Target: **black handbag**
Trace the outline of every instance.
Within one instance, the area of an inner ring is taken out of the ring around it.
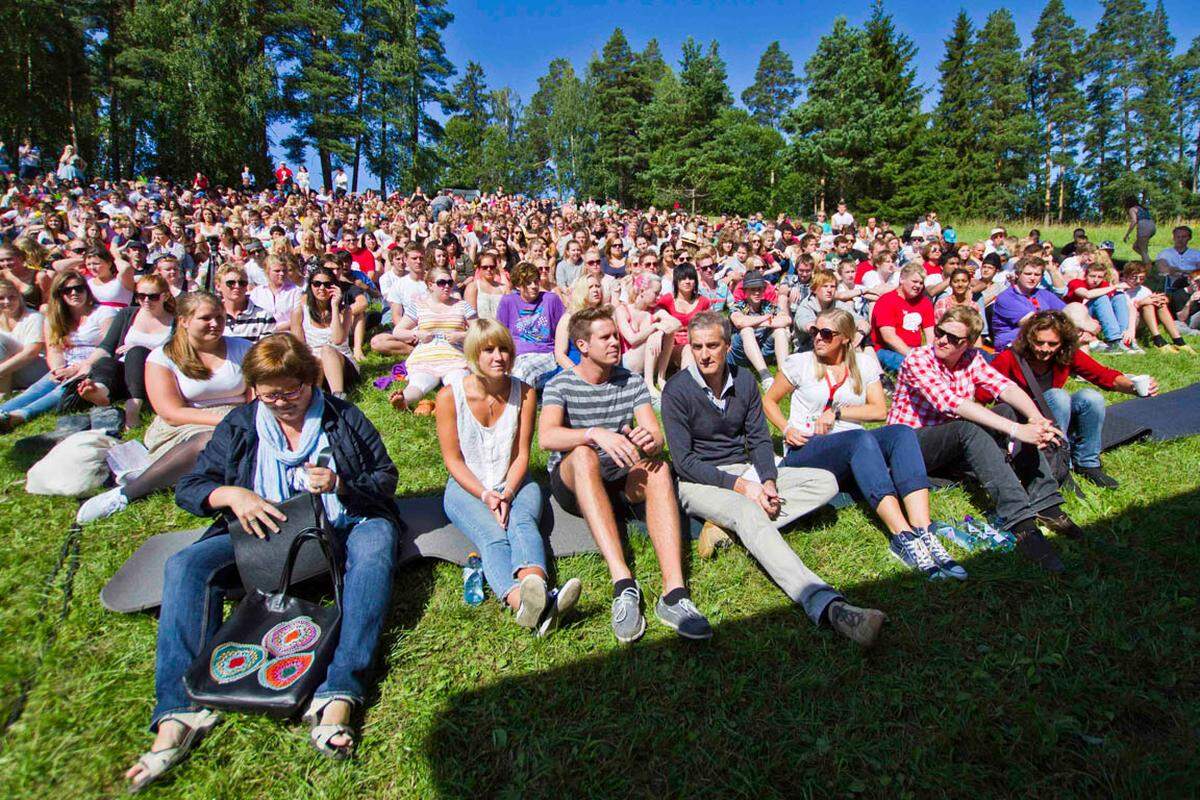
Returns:
[[[245,530],[237,520],[230,522],[228,528],[231,543],[233,544],[237,568],[246,592],[284,590],[290,587],[279,585],[279,565],[285,561],[296,537],[306,530],[321,528],[327,532],[338,564],[342,563],[340,546],[325,521],[323,506],[319,495],[302,491],[277,506],[288,519],[277,523],[280,531],[269,533],[265,539]],[[327,572],[328,568],[320,548],[311,546],[301,550],[291,574],[292,583],[300,583]]]
[[[292,541],[275,592],[257,590],[243,599],[189,668],[184,678],[186,694],[194,702],[205,707],[263,714],[279,718],[294,717],[323,680],[338,643],[342,613],[342,577],[335,558],[331,538],[319,525],[303,531]],[[301,547],[311,540],[320,546],[333,579],[334,605],[327,606],[287,595],[294,564]]]
[[[1069,441],[1065,440],[1042,448],[1042,452],[1051,470],[1053,477],[1060,487],[1073,488],[1073,481],[1071,475],[1071,453]],[[1028,387],[1028,392],[1042,415],[1048,419],[1053,420],[1053,415],[1044,397],[1042,390],[1026,360],[1022,356],[1013,353]]]

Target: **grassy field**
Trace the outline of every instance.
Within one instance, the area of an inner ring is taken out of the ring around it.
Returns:
[[[1026,236],[1030,230],[1035,228],[1039,230],[1043,241],[1051,241],[1058,249],[1072,240],[1073,232],[1076,227],[1083,227],[1088,233],[1089,240],[1098,245],[1107,239],[1116,245],[1114,258],[1121,261],[1137,258],[1131,246],[1134,240],[1132,235],[1128,243],[1121,241],[1128,227],[1124,224],[1069,223],[1062,225],[1043,226],[1036,220],[1008,222],[1005,227],[1009,234],[1020,238]],[[1158,220],[1155,236],[1150,240],[1149,251],[1152,259],[1162,249],[1172,245],[1171,229],[1180,222],[1191,225],[1194,230],[1200,230],[1200,224],[1192,221]],[[972,243],[986,239],[995,224],[987,221],[969,221],[954,225],[959,243]]]
[[[684,643],[653,620],[643,641],[624,649],[610,635],[607,573],[597,555],[563,559],[557,573],[582,578],[585,588],[578,619],[548,641],[529,638],[490,600],[477,610],[463,605],[458,568],[425,562],[401,569],[383,647],[379,690],[366,709],[359,757],[348,765],[326,762],[306,747],[305,729],[251,717],[232,717],[151,796],[200,798],[877,797],[1186,797],[1200,793],[1196,746],[1200,717],[1200,646],[1196,603],[1200,593],[1200,446],[1191,440],[1129,445],[1104,458],[1123,488],[1069,499],[1068,510],[1089,532],[1086,544],[1057,540],[1070,572],[1052,579],[1013,555],[963,556],[972,578],[966,583],[924,583],[887,556],[881,530],[859,507],[816,514],[787,537],[808,563],[855,602],[885,609],[890,616],[880,647],[868,654],[808,621],[739,548],[688,566],[694,598],[717,628],[709,644]],[[0,798],[105,798],[123,793],[122,772],[151,742],[145,728],[152,705],[156,620],[148,615],[118,616],[103,611],[96,596],[107,579],[149,534],[198,524],[160,494],[72,537],[73,500],[26,496],[12,435],[0,439],[0,526],[8,543],[0,552],[0,713]],[[446,477],[436,446],[432,419],[399,418],[369,386],[359,394],[403,471],[402,494],[437,492]],[[1200,360],[1156,353],[1114,361],[1124,370],[1154,373],[1166,391],[1200,381]],[[935,518],[959,517],[982,508],[977,497],[955,488],[934,494]],[[660,588],[652,552],[644,538],[635,536],[629,547],[650,603]]]

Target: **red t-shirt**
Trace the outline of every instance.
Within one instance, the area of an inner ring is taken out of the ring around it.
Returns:
[[[933,262],[926,261],[924,264],[924,268],[926,269],[927,275],[935,275],[940,276],[943,274],[943,270],[941,266]]]
[[[881,336],[880,329],[884,327],[892,327],[903,342],[910,347],[918,347],[922,345],[922,333],[925,328],[933,327],[935,323],[933,303],[923,292],[916,301],[909,301],[896,289],[881,296],[875,305],[871,319],[871,330],[872,342],[877,350],[889,349]]]
[[[1068,302],[1081,302],[1086,303],[1090,301],[1077,294],[1082,291],[1088,291],[1092,288],[1106,288],[1111,285],[1106,281],[1102,281],[1097,287],[1089,287],[1087,283],[1086,279],[1076,279],[1068,282],[1066,295],[1064,299]],[[1112,296],[1115,292],[1109,292],[1107,296]]]
[[[693,317],[698,313],[709,310],[711,304],[707,297],[697,296],[697,302],[690,312],[684,313],[677,311],[675,307],[675,297],[671,294],[663,294],[657,302],[656,309],[664,309],[673,317],[680,322],[682,326],[674,335],[674,344],[686,345],[688,341],[688,334],[687,327]]]
[[[876,268],[870,260],[864,260],[859,263],[856,269],[854,280],[855,284],[861,286],[863,281],[863,276]]]
[[[292,177],[292,171],[286,167],[281,167],[274,172],[278,183],[282,184]]]

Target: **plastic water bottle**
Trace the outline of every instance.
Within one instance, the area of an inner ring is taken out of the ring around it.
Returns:
[[[979,549],[980,543],[977,538],[970,534],[964,526],[957,526],[951,522],[935,521],[931,521],[931,531],[937,535],[968,551],[973,551]]]
[[[998,542],[997,546],[1001,549],[1007,551],[1013,550],[1016,545],[1016,536],[1010,531],[1002,527],[1000,518],[998,514],[990,514],[987,518],[989,526],[994,533]]]
[[[467,565],[463,567],[463,590],[464,602],[472,606],[478,606],[484,601],[483,572],[482,564],[479,554],[472,551],[469,555]]]

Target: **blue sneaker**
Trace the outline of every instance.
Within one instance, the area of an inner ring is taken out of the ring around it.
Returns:
[[[930,580],[937,580],[944,577],[940,568],[934,562],[926,546],[915,536],[910,532],[901,532],[890,537],[889,544],[889,551],[892,556],[911,569],[923,573]]]
[[[938,540],[936,536],[928,530],[919,530],[913,534],[927,549],[933,561],[944,575],[961,581],[967,579],[968,575],[967,571],[951,557]]]

